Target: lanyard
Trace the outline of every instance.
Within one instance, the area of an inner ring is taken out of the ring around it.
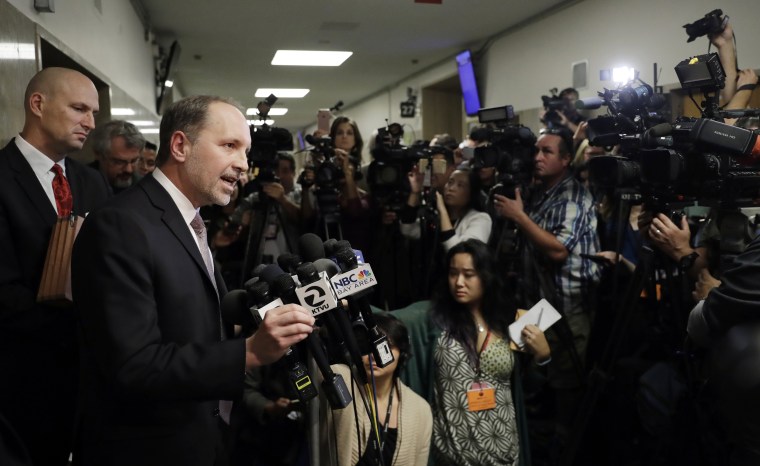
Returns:
[[[491,335],[490,328],[487,333],[483,343],[480,349],[477,354],[476,364],[475,368],[476,376],[476,380],[479,381],[480,380],[481,370],[480,364],[481,358],[482,353],[485,351],[490,340]]]
[[[389,426],[390,418],[392,410],[393,398],[394,386],[392,386],[389,398],[389,401],[386,413],[385,421],[383,425],[383,430],[381,442],[380,447],[380,451],[384,450],[385,441],[387,437],[387,434]]]

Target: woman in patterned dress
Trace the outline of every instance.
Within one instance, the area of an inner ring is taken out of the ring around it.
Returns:
[[[443,330],[434,353],[435,368],[433,415],[433,457],[437,466],[450,465],[469,466],[517,465],[520,453],[511,386],[511,377],[515,358],[509,347],[508,327],[514,320],[516,310],[511,293],[507,293],[497,271],[494,255],[482,241],[471,239],[460,243],[449,250],[446,259],[448,266],[448,279],[442,282],[434,296],[433,317]],[[544,335],[536,326],[529,325],[522,331],[527,350],[538,364],[550,360],[550,350]]]

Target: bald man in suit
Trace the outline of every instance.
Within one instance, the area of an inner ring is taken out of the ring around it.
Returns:
[[[174,103],[162,117],[157,168],[129,190],[124,191],[86,219],[75,244],[73,260],[73,293],[82,329],[84,406],[83,411],[83,462],[84,466],[223,465],[226,457],[223,438],[229,418],[225,416],[226,401],[242,396],[245,370],[271,363],[283,356],[288,347],[308,337],[315,319],[302,306],[288,305],[269,311],[253,337],[233,338],[233,329],[220,320],[220,299],[227,291],[212,263],[199,208],[207,204],[227,205],[239,178],[245,171],[252,138],[244,115],[233,102],[216,97],[196,95]]]
[[[72,307],[57,307],[35,303],[52,228],[58,216],[69,213],[59,211],[53,188],[55,170],[60,170],[68,185],[73,199],[72,213],[83,216],[107,199],[110,192],[105,177],[67,157],[70,152],[80,150],[88,135],[95,125],[94,115],[98,110],[98,93],[92,81],[77,71],[60,68],[46,68],[30,79],[24,98],[25,120],[23,130],[0,151],[0,414],[16,432],[36,465],[66,465],[71,451],[75,420],[76,383],[78,376],[78,359],[75,316]]]

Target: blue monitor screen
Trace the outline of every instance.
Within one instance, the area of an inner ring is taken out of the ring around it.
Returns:
[[[465,50],[456,56],[457,65],[463,97],[465,104],[465,111],[468,116],[475,116],[480,108],[480,101],[473,67],[471,58],[471,54],[469,50]]]

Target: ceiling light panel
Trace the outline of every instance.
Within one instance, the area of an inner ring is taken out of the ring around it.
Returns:
[[[260,88],[256,90],[255,97],[258,98],[267,98],[270,94],[274,94],[278,98],[302,98],[309,93],[310,89],[289,89],[267,88]]]
[[[287,108],[271,108],[269,112],[268,113],[269,116],[281,116],[286,114],[288,110]],[[246,111],[246,115],[250,116],[257,115],[259,114],[257,108],[248,108]]]
[[[272,65],[289,66],[339,66],[353,54],[353,52],[347,51],[317,51],[295,50],[277,50],[271,63]]]

